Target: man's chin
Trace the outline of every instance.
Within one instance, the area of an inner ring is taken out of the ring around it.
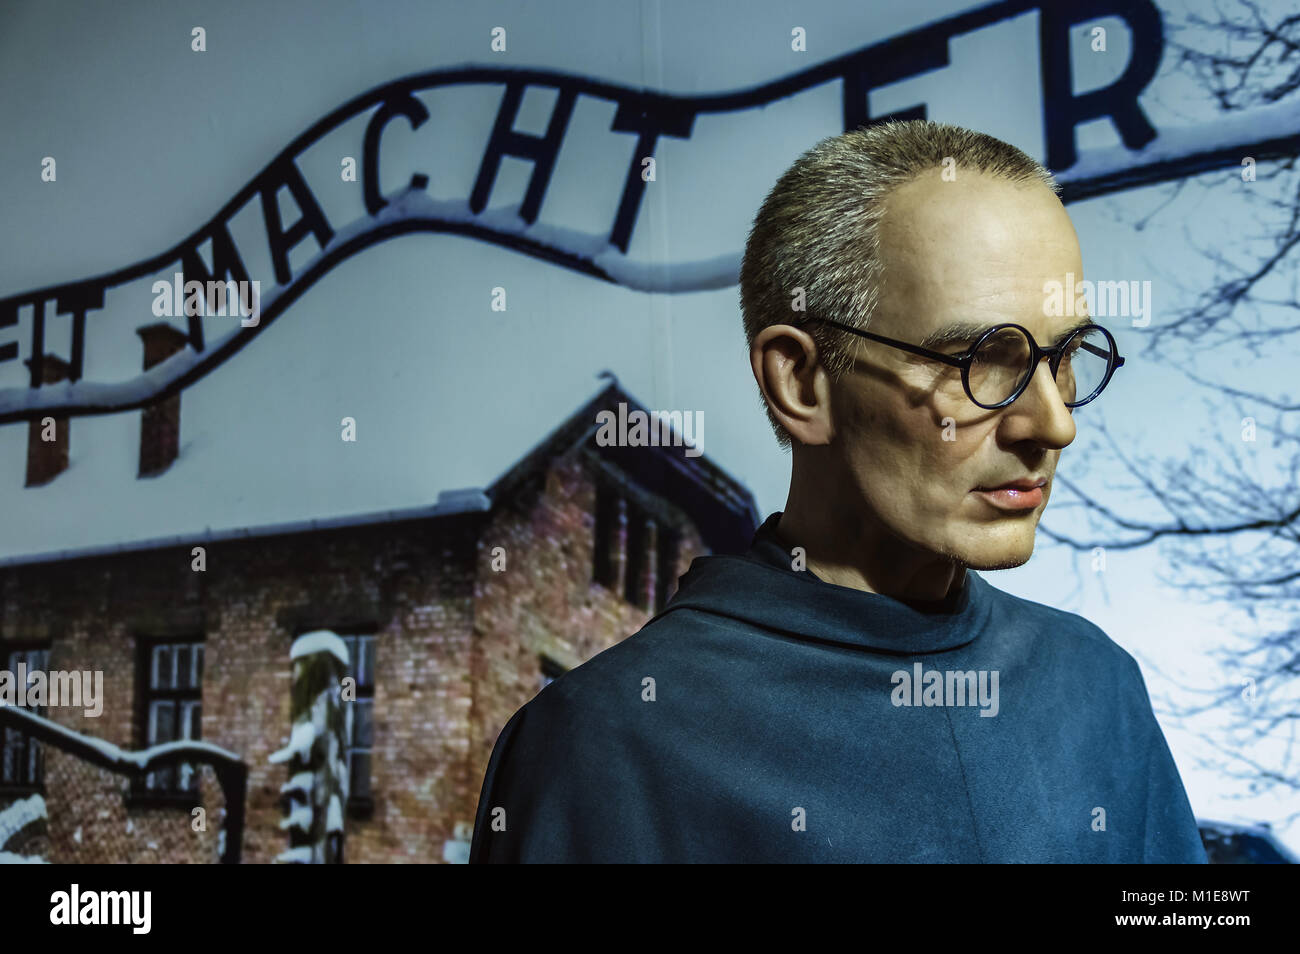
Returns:
[[[969,559],[962,560],[964,565],[973,570],[982,571],[1002,570],[1015,568],[1023,565],[1028,562],[1031,554],[1016,554],[1018,555],[992,560],[983,559],[979,560]]]
[[[1034,547],[1034,539],[1032,535],[1026,540],[999,540],[979,541],[968,539],[959,544],[951,555],[963,566],[978,571],[985,571],[1009,569],[1021,566],[1028,562],[1032,555]]]

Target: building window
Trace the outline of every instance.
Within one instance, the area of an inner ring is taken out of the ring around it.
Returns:
[[[666,605],[670,589],[677,581],[677,566],[680,548],[681,535],[679,530],[661,525],[658,529],[655,581],[655,596],[654,611],[659,612]]]
[[[617,589],[620,574],[619,555],[621,531],[624,518],[623,501],[615,491],[603,483],[597,483],[594,543],[593,552],[593,580],[612,590]]]
[[[627,509],[627,555],[624,585],[624,600],[643,609],[648,608],[650,583],[648,576],[652,572],[649,549],[654,530],[653,521],[638,507],[630,504]]]
[[[368,808],[372,802],[371,771],[374,731],[374,676],[376,636],[372,634],[341,635],[349,654],[349,673],[355,681],[355,699],[344,701],[343,705],[352,710],[350,737],[346,739],[346,756],[349,785],[349,807],[362,810]]]
[[[201,739],[202,689],[204,646],[200,640],[182,642],[152,642],[145,645],[147,682],[144,695],[145,741],[147,747],[175,741],[195,741]],[[183,763],[151,772],[146,776],[145,788],[150,794],[177,795],[191,794],[197,792],[197,775],[193,764]]]
[[[677,581],[677,567],[682,537],[681,527],[665,524],[654,518],[643,506],[624,496],[616,489],[601,482],[597,484],[593,544],[593,581],[620,595],[627,602],[654,614],[665,606],[671,589]]]
[[[5,727],[0,743],[0,785],[6,789],[27,792],[38,792],[43,782],[43,757],[39,742],[22,732]],[[29,647],[20,649],[11,649],[0,658],[4,660],[6,668],[17,681],[20,664],[25,667],[27,688],[32,688],[32,672],[48,670],[48,647]],[[37,707],[31,710],[40,715],[45,715],[44,707]]]
[[[540,664],[539,691],[543,689],[566,671],[565,667],[548,656],[542,655],[540,658]]]

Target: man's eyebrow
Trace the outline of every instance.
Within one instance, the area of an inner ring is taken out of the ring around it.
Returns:
[[[1059,344],[1078,330],[1093,323],[1091,318],[1085,316],[1073,325],[1064,330],[1054,339],[1053,344]]]
[[[972,342],[993,324],[991,323],[964,321],[957,321],[944,326],[932,333],[920,342],[921,347],[932,349],[945,345]]]
[[[957,321],[944,326],[932,333],[920,342],[921,347],[933,349],[947,345],[972,343],[989,328],[996,323],[989,323],[966,321]],[[1065,329],[1053,339],[1052,343],[1057,344],[1063,341],[1077,330],[1092,323],[1091,317],[1084,317],[1073,325]]]

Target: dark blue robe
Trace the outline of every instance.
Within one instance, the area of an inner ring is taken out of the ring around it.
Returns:
[[[1082,617],[1005,594],[968,569],[961,590],[944,604],[918,604],[831,584],[798,569],[775,531],[779,512],[766,521],[747,554],[695,559],[668,606],[638,632],[552,682],[510,719],[497,740],[482,786],[470,862],[1039,862],[1206,863],[1192,810],[1133,657]]]

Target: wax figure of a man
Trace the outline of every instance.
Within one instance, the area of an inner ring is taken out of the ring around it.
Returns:
[[[748,238],[741,275],[741,302],[753,372],[778,439],[792,450],[792,477],[786,508],[765,520],[747,554],[697,558],[666,608],[638,632],[554,681],[510,719],[497,740],[482,788],[471,852],[472,862],[1206,862],[1194,817],[1135,660],[1088,620],[998,591],[977,573],[1027,562],[1061,454],[1077,435],[1074,411],[1096,398],[1122,363],[1110,334],[1048,292],[1083,276],[1078,240],[1049,173],[1018,149],[985,135],[930,121],[871,126],[825,140],[799,158],[767,196]]]

